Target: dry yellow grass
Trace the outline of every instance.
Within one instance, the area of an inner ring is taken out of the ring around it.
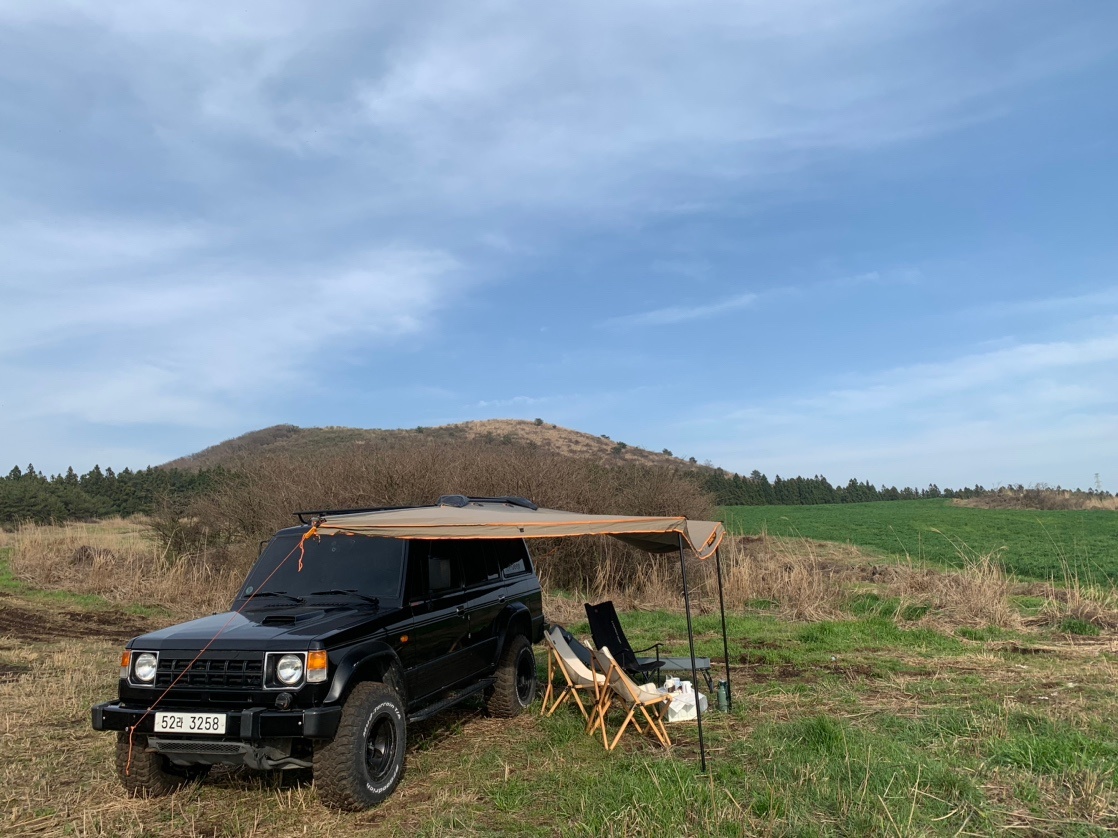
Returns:
[[[927,612],[918,622],[943,628],[991,626],[1008,630],[1022,629],[1026,623],[1013,599],[1022,594],[1042,596],[1046,601],[1038,617],[1030,618],[1029,624],[1057,625],[1066,618],[1078,619],[1102,630],[1118,629],[1118,593],[1111,589],[1084,586],[1070,576],[1063,586],[1014,583],[1006,574],[994,554],[965,555],[962,570],[922,567],[915,562],[883,563],[881,559],[869,557],[852,545],[813,541],[805,538],[760,537],[728,537],[721,550],[725,604],[730,611],[768,603],[786,620],[813,621],[849,617],[851,600],[862,592],[899,600],[898,614],[910,614],[916,608]],[[619,576],[604,554],[594,584],[586,591],[547,593],[544,606],[549,618],[562,623],[583,620],[582,602],[612,599],[620,610],[683,610],[682,581],[676,556],[649,557],[638,577]],[[707,613],[718,607],[715,565],[713,561],[687,563],[694,612]]]
[[[1050,583],[1043,586],[1042,590],[1046,601],[1037,621],[1052,625],[1059,625],[1068,619],[1091,625],[1100,630],[1118,630],[1118,593],[1115,589],[1083,584],[1065,568],[1065,582],[1059,587]]]
[[[47,526],[31,524],[21,525],[11,536],[10,568],[16,577],[37,588],[97,595],[114,604],[129,605],[138,603],[163,607],[177,614],[201,614],[225,610],[247,568],[231,563],[223,553],[204,551],[195,555],[176,557],[161,548],[142,519],[117,519],[92,523],[71,523]]]
[[[944,626],[1020,628],[1023,621],[1011,598],[1022,593],[1044,596],[1046,603],[1032,622],[1055,625],[1070,617],[1105,630],[1118,628],[1118,593],[1087,587],[1070,577],[1064,585],[1020,586],[1008,579],[993,555],[969,556],[961,571],[921,567],[912,562],[888,564],[862,554],[856,547],[806,539],[763,537],[728,537],[721,551],[726,608],[736,611],[766,602],[785,618],[797,620],[837,619],[848,613],[852,596],[868,591],[928,610],[923,620]],[[216,549],[178,558],[161,549],[142,520],[115,519],[92,524],[73,523],[60,526],[25,525],[9,535],[11,572],[34,587],[99,595],[111,603],[156,605],[182,617],[225,610],[247,568],[244,551],[232,554]],[[542,544],[536,552],[545,585],[547,617],[562,623],[582,620],[582,602],[612,599],[620,610],[682,610],[682,580],[676,555],[645,556],[634,573],[631,556],[617,552],[606,541],[599,552],[593,574],[585,590],[561,591],[551,589],[546,572],[550,556]],[[688,581],[695,613],[709,613],[718,607],[715,562],[688,560]]]
[[[341,427],[303,428],[287,425],[261,429],[221,443],[194,454],[174,460],[166,465],[191,469],[229,463],[244,457],[257,458],[263,455],[332,455],[372,447],[390,448],[410,445],[420,441],[440,441],[454,443],[474,441],[506,448],[508,443],[528,446],[551,453],[624,463],[696,467],[680,458],[546,422],[512,419],[473,420],[449,425],[406,429],[365,429]]]
[[[989,626],[1011,629],[1021,628],[1022,618],[1011,601],[1014,587],[993,555],[985,555],[968,558],[962,570],[935,570],[918,567],[911,563],[899,567],[894,579],[886,588],[893,594],[900,597],[906,604],[930,607],[934,620],[956,626],[980,627]]]
[[[976,498],[956,499],[952,502],[958,506],[991,509],[1081,510],[1118,510],[1118,497],[1094,494],[1081,491],[1043,488],[1004,487]]]
[[[527,420],[495,419],[464,422],[458,425],[444,426],[449,431],[461,428],[469,439],[501,438],[534,445],[559,454],[599,458],[611,457],[626,462],[684,465],[684,460],[663,453],[650,451],[601,436],[595,436],[582,432],[545,422],[539,425]]]

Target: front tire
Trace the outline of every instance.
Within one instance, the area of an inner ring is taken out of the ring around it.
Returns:
[[[354,687],[345,704],[335,738],[329,743],[316,747],[314,755],[314,777],[320,800],[327,806],[347,811],[359,811],[379,804],[393,792],[404,773],[406,742],[406,721],[401,701],[396,691],[383,683],[363,682]]]
[[[147,750],[148,738],[145,734],[133,734],[131,746],[131,764],[129,764],[129,733],[119,732],[116,747],[116,768],[119,779],[130,797],[155,797],[170,794],[189,782],[200,778],[208,772],[210,766],[202,765],[186,768],[173,765],[162,755]]]
[[[530,643],[524,635],[518,635],[511,639],[504,651],[496,672],[495,682],[488,700],[487,708],[492,716],[510,718],[517,716],[529,707],[535,699],[537,687],[536,660]]]

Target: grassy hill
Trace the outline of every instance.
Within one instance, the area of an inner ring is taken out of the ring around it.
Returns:
[[[251,432],[166,463],[163,467],[193,470],[227,464],[242,457],[269,454],[336,453],[355,446],[375,445],[392,447],[423,439],[444,441],[467,440],[502,445],[516,444],[534,446],[546,451],[579,457],[610,458],[618,461],[651,465],[690,465],[687,461],[666,453],[657,453],[603,436],[597,436],[547,423],[538,423],[528,420],[499,419],[473,421],[434,427],[419,427],[412,429],[366,429],[342,427],[304,428],[292,425],[278,425]]]

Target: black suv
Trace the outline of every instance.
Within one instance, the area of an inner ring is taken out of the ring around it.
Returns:
[[[543,638],[542,592],[523,539],[410,540],[342,534],[304,538],[313,523],[302,516],[303,525],[280,530],[267,544],[227,612],[154,631],[129,642],[121,660],[118,700],[92,707],[93,729],[119,731],[115,763],[122,783],[134,795],[166,794],[216,764],[246,765],[258,769],[312,768],[321,801],[334,807],[356,811],[376,804],[392,793],[403,774],[407,723],[422,720],[471,696],[484,693],[491,714],[512,718],[532,703],[536,690],[536,664],[532,646]],[[472,499],[450,496],[450,501],[534,507],[521,498]]]

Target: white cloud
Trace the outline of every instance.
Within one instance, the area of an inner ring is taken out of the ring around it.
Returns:
[[[832,390],[821,396],[803,401],[804,408],[835,414],[852,414],[901,409],[928,402],[970,400],[971,404],[987,402],[998,387],[1030,385],[1034,387],[1046,380],[1043,376],[1094,367],[1101,373],[1100,381],[1118,381],[1118,335],[1107,334],[1074,341],[1026,344],[976,355],[964,356],[947,362],[918,364],[886,371],[855,387]],[[1033,399],[1033,392],[1014,391],[1015,398]],[[1118,399],[1118,387],[1111,391],[1110,399]]]
[[[21,380],[21,399],[5,406],[4,422],[25,422],[65,415],[84,422],[117,424],[161,422],[179,426],[226,426],[238,412],[283,388],[314,390],[320,378],[345,367],[352,347],[383,347],[401,339],[420,340],[439,311],[453,302],[463,285],[453,280],[458,264],[442,252],[380,248],[316,270],[305,266],[272,273],[162,274],[156,282],[143,274],[111,283],[90,283],[58,294],[50,285],[28,287],[7,309],[13,326],[0,359],[0,374]],[[61,355],[66,363],[35,363],[35,359]],[[34,376],[21,375],[31,361]]]
[[[69,216],[54,216],[31,220],[21,219],[19,213],[10,209],[0,228],[0,282],[17,287],[45,276],[56,277],[61,274],[84,275],[110,268],[130,268],[168,261],[203,248],[215,238],[215,232],[197,224],[160,224],[130,219],[93,219]]]
[[[837,481],[854,476],[879,482],[915,485],[1043,481],[1087,488],[1092,474],[1118,459],[1118,339],[1115,335],[1118,320],[1111,320],[1108,328],[1073,341],[1026,344],[963,356],[941,362],[907,365],[863,377],[853,385],[830,388],[818,395],[791,392],[743,407],[730,402],[705,406],[686,433],[693,438],[686,443],[728,467],[747,473],[756,467],[772,476],[821,473]]]
[[[751,306],[758,299],[758,295],[750,293],[736,296],[699,306],[672,306],[611,318],[603,322],[603,326],[613,328],[629,328],[668,325],[714,317]]]
[[[232,136],[301,156],[350,161],[346,169],[407,206],[571,208],[581,213],[623,207],[635,213],[654,212],[665,206],[704,206],[701,193],[670,201],[651,187],[681,174],[729,184],[770,179],[837,151],[866,149],[939,132],[1002,111],[1005,90],[1089,60],[1109,45],[1085,24],[1020,44],[968,49],[948,36],[954,26],[989,24],[970,4],[916,3],[903,7],[879,0],[836,5],[820,1],[736,3],[713,1],[694,4],[584,3],[544,8],[505,3],[436,3],[417,18],[387,5],[252,2],[230,6],[166,3],[38,2],[8,5],[7,21],[28,39],[56,37],[62,23],[107,40],[92,66],[75,53],[51,73],[90,73],[124,85],[174,152],[198,166],[220,167]]]

